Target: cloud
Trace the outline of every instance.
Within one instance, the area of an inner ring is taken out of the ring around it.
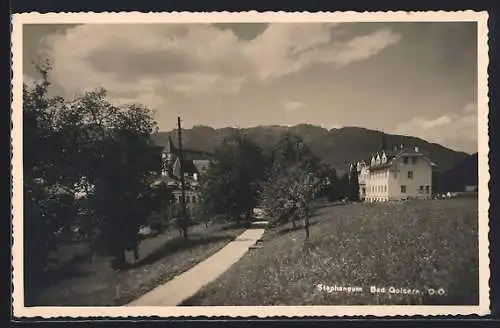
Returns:
[[[120,94],[123,102],[140,102],[145,100],[149,106],[159,105],[168,99],[169,92],[186,94],[192,96],[214,92],[221,94],[236,92],[246,78],[234,74],[233,66],[237,56],[233,53],[238,47],[238,39],[229,31],[222,31],[206,25],[176,25],[172,24],[96,25],[79,25],[60,33],[48,36],[44,41],[43,51],[54,63],[52,78],[69,93],[79,92],[84,90],[103,86],[112,94]]]
[[[477,143],[477,104],[469,103],[460,110],[456,112],[450,112],[435,118],[416,117],[409,121],[399,123],[393,133],[416,136],[432,142],[439,143],[454,148],[465,148],[471,151],[476,151]]]
[[[342,41],[331,40],[337,24],[309,23],[272,23],[260,34],[250,40],[241,39],[230,29],[223,29],[207,24],[124,24],[102,25],[98,24],[80,25],[50,35],[43,40],[42,52],[53,61],[52,79],[70,94],[97,87],[105,87],[111,94],[122,95],[121,101],[147,101],[147,105],[160,105],[173,95],[193,97],[216,94],[235,94],[247,83],[269,83],[284,76],[301,71],[314,64],[324,64],[340,67],[374,56],[388,46],[397,43],[401,37],[388,29],[383,29]]]
[[[29,75],[25,74],[23,76],[23,83],[29,85],[27,86],[32,86],[37,80]]]
[[[272,24],[257,38],[245,45],[244,53],[255,62],[260,79],[265,81],[275,79],[304,69],[315,63],[332,64],[336,67],[341,67],[357,61],[363,60],[375,55],[388,46],[399,42],[401,35],[393,33],[390,29],[382,29],[366,35],[360,36],[341,42],[332,42],[332,30],[339,24]]]
[[[434,129],[441,126],[449,124],[452,120],[451,116],[445,115],[433,120],[426,120],[420,119],[420,123],[423,129],[426,130]]]
[[[298,101],[285,101],[283,105],[286,111],[290,112],[293,111],[306,107],[306,104],[303,103]]]

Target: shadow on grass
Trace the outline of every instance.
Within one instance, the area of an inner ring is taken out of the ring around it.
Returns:
[[[234,239],[235,236],[217,236],[203,237],[194,239],[192,235],[191,238],[186,241],[181,238],[177,238],[169,240],[156,250],[147,256],[140,260],[130,265],[131,268],[135,268],[143,266],[152,264],[166,256],[173,254],[179,251],[193,248],[202,245],[207,245],[211,243],[222,241],[229,241]]]
[[[299,224],[295,227],[290,227],[279,230],[276,233],[276,235],[282,236],[282,235],[296,231],[303,230],[305,229],[303,224]],[[311,227],[319,223],[318,221],[314,221],[309,223],[309,227]]]
[[[229,223],[226,225],[219,228],[220,231],[229,231],[241,229],[248,229],[251,225],[251,221],[243,221],[243,219],[240,223],[234,222]]]
[[[328,208],[330,207],[343,206],[347,204],[340,202],[336,201],[334,202],[323,202],[314,204],[314,208],[317,209]]]
[[[75,278],[79,278],[88,276],[94,273],[92,270],[85,269],[77,266],[75,262],[62,266],[56,269],[51,270],[47,270],[44,274],[41,280],[43,281],[43,287],[51,286],[56,284],[63,280]]]

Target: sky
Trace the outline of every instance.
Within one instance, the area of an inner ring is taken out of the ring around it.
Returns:
[[[345,126],[356,126],[419,137],[456,150],[472,153],[477,151],[477,34],[475,22],[362,22],[356,23],[285,23],[153,24],[23,25],[23,71],[25,83],[31,83],[39,77],[32,62],[49,58],[53,67],[50,77],[52,84],[51,92],[69,99],[87,90],[104,87],[112,99],[120,103],[141,103],[155,110],[160,130],[167,131],[175,128],[177,116],[182,116],[183,126],[205,125],[217,128],[230,126],[243,128],[260,125],[292,125],[307,123],[330,129]]]

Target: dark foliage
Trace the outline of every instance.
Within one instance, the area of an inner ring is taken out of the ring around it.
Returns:
[[[204,179],[204,184],[202,196],[203,203],[206,213],[215,214],[222,214],[233,220],[239,222],[241,218],[250,218],[253,209],[257,204],[257,199],[264,173],[266,170],[267,161],[260,148],[239,133],[235,133],[224,140],[221,146],[215,150],[215,161],[208,171],[207,175]]]
[[[151,188],[152,181],[161,169],[161,148],[152,141],[151,136],[157,130],[152,111],[140,105],[114,106],[107,98],[106,91],[102,89],[86,93],[70,101],[48,95],[50,64],[37,66],[42,77],[41,82],[30,86],[23,84],[24,196],[24,222],[25,276],[28,290],[40,283],[50,261],[50,254],[59,245],[72,239],[77,227],[82,239],[92,244],[94,249],[104,251],[113,255],[116,268],[124,266],[124,250],[135,247],[139,228],[150,214],[166,205]]]

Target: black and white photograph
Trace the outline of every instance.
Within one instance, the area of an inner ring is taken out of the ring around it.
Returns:
[[[488,207],[488,156],[487,13],[466,11],[462,12],[376,13],[121,13],[13,14],[13,167],[13,307],[16,316],[188,316],[215,315],[239,316],[489,314]]]

